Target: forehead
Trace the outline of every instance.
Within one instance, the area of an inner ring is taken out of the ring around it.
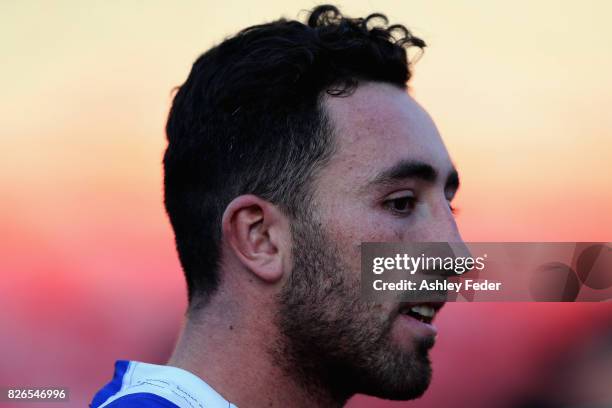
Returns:
[[[363,83],[358,86],[354,93],[347,97],[325,97],[324,106],[333,126],[336,146],[336,153],[326,169],[332,175],[341,176],[344,182],[351,180],[356,183],[365,182],[394,163],[404,160],[417,160],[430,164],[441,174],[447,174],[453,167],[435,124],[425,110],[404,90],[392,85],[381,83]]]

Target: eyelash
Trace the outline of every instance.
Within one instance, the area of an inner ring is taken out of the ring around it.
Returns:
[[[387,208],[396,215],[402,216],[406,216],[411,214],[414,209],[416,205],[416,197],[412,196],[404,196],[386,200],[384,203],[385,207]],[[399,210],[393,207],[393,203],[397,203],[401,201],[405,201],[411,208],[407,211],[403,210]]]
[[[410,215],[413,211],[415,207],[417,202],[417,198],[413,196],[403,196],[392,199],[386,200],[384,203],[385,207],[392,211],[395,215],[402,216],[406,216]],[[392,203],[396,203],[403,200],[407,201],[410,205],[410,209],[406,211],[404,210],[398,210],[392,207]],[[449,201],[448,203],[450,211],[454,215],[458,214],[458,209]]]

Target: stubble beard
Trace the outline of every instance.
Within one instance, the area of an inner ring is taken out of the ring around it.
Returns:
[[[316,223],[313,217],[302,217],[308,221],[295,223],[292,228],[294,267],[278,298],[278,312],[276,322],[280,335],[271,352],[275,361],[283,367],[288,376],[292,377],[315,398],[341,407],[353,394],[360,393],[387,399],[404,400],[417,398],[425,392],[431,379],[431,367],[427,351],[433,346],[433,339],[417,339],[409,352],[392,343],[390,334],[393,320],[374,303],[360,300],[359,272],[353,270],[342,260],[340,250],[328,239],[320,223]]]

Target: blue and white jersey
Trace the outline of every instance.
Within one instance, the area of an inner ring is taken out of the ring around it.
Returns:
[[[123,408],[128,407],[139,408],[238,408],[226,400],[204,381],[195,375],[185,370],[174,367],[150,364],[140,362],[119,360],[115,364],[114,378],[95,395],[91,404],[90,408]]]

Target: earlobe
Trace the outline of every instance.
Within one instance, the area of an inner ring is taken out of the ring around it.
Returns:
[[[284,273],[284,253],[287,249],[286,241],[288,231],[287,224],[283,214],[272,204],[254,195],[244,195],[236,198],[228,205],[223,215],[222,222],[223,240],[239,261],[251,272],[264,282],[274,283],[280,280]]]

